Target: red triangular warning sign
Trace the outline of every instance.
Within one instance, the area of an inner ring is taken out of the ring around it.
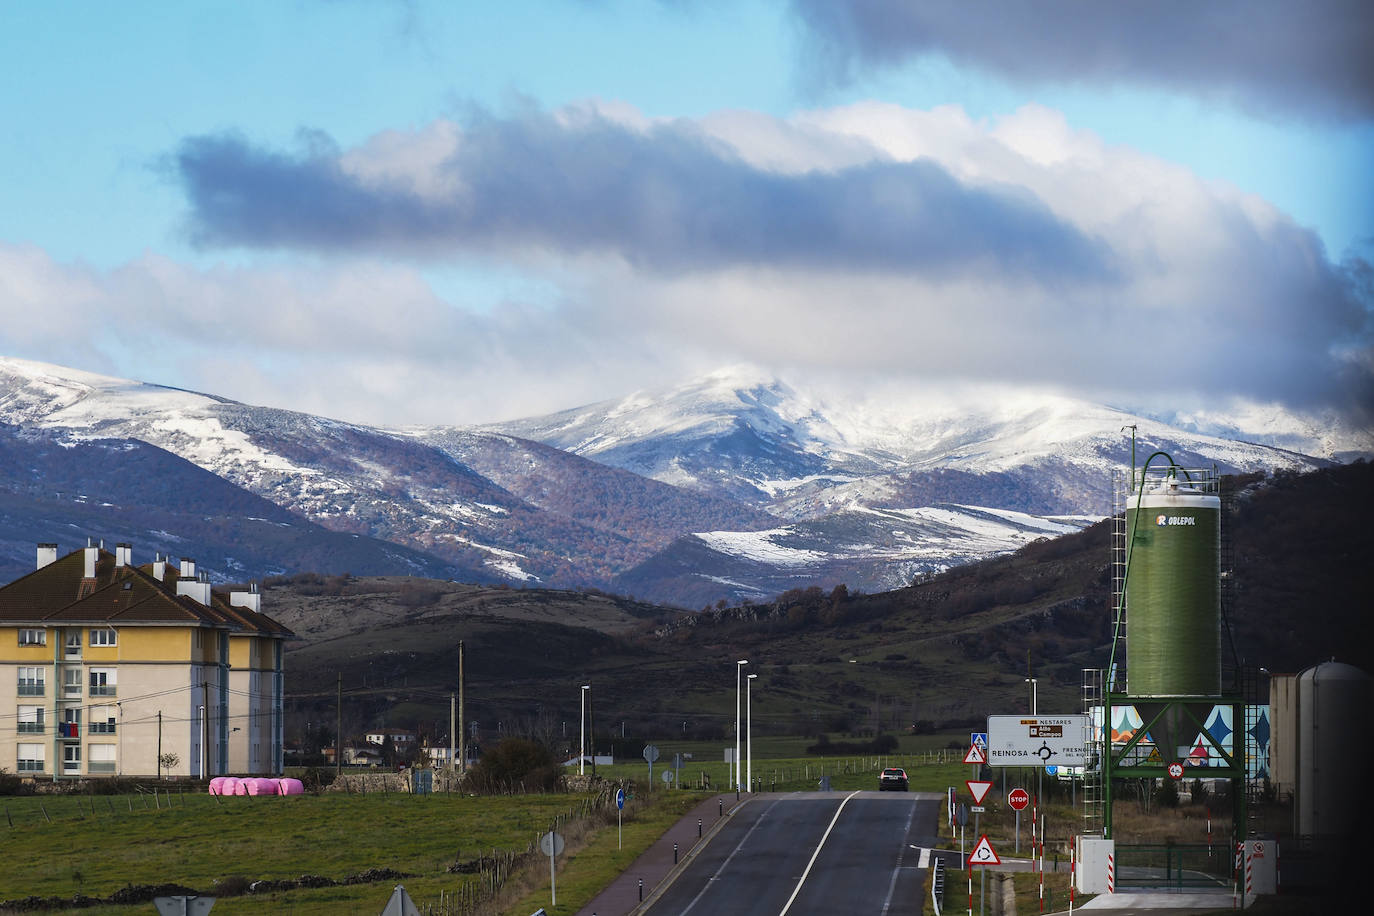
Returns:
[[[1000,859],[988,839],[987,835],[982,835],[969,855],[968,861],[970,865],[1001,865]]]
[[[983,764],[987,762],[985,753],[977,744],[970,747],[963,760],[963,764]]]
[[[972,796],[975,805],[981,805],[984,799],[992,787],[994,782],[988,781],[966,780],[966,784]]]

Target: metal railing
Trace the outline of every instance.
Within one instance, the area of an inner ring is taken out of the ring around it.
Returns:
[[[1117,844],[1115,848],[1115,882],[1117,887],[1165,888],[1228,887],[1232,876],[1233,865],[1228,844],[1218,843],[1213,845],[1198,844],[1146,845]]]

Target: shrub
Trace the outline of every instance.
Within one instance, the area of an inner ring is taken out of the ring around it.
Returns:
[[[524,738],[507,738],[485,753],[467,775],[467,789],[482,794],[491,794],[557,791],[563,789],[563,773],[551,750],[543,745]]]

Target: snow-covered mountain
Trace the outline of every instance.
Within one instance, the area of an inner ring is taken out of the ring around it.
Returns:
[[[684,385],[550,415],[481,428],[381,429],[31,362],[0,357],[0,422],[72,442],[112,440],[154,446],[324,529],[399,544],[481,577],[562,587],[596,586],[699,607],[708,598],[762,597],[818,578],[872,591],[902,583],[917,573],[1016,548],[1029,537],[1051,535],[1109,511],[1110,473],[1130,461],[1131,442],[1121,427],[1136,426],[1138,458],[1162,448],[1184,466],[1215,465],[1224,471],[1312,468],[1324,459],[1205,433],[1223,419],[1193,417],[1191,430],[1084,401],[987,388],[950,393],[907,389],[840,395],[795,387],[752,369],[728,369]],[[1289,446],[1306,442],[1289,422],[1277,424]],[[0,491],[17,486],[15,469],[0,467]],[[119,450],[109,449],[104,459],[117,466]]]
[[[13,359],[0,359],[0,422],[59,432],[75,441],[114,439],[152,444],[330,530],[375,537],[423,551],[459,567],[483,571],[485,579],[574,587],[600,585],[688,532],[705,528],[760,526],[770,521],[756,510],[674,488],[531,442],[480,432],[429,431],[436,445],[411,435],[270,408],[249,406],[217,397]],[[523,484],[501,468],[537,468],[545,486]],[[526,499],[492,479],[500,476],[531,498]],[[483,463],[485,474],[464,463],[462,455]],[[598,497],[594,512],[586,503],[590,495]]]
[[[941,392],[890,388],[864,396],[823,394],[801,390],[748,367],[723,370],[693,383],[492,427],[666,482],[743,499],[786,519],[813,519],[847,508],[911,508],[938,502],[959,502],[1045,514],[1102,514],[1110,509],[1110,473],[1131,461],[1131,439],[1125,428],[1135,426],[1139,460],[1162,448],[1182,466],[1217,466],[1223,471],[1314,468],[1321,461],[1297,452],[1173,427],[1149,417],[1066,397],[986,386]]]
[[[1010,511],[946,504],[902,510],[855,508],[816,519],[753,532],[703,532],[680,539],[669,548],[615,579],[616,591],[639,595],[652,591],[686,607],[700,607],[724,597],[731,602],[763,600],[790,589],[816,586],[828,590],[841,583],[868,591],[888,590],[910,584],[915,577],[1012,551],[1032,541],[1073,533],[1097,519],[1085,517],[1044,518]]]

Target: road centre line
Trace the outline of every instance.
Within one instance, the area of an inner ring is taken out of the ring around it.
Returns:
[[[839,817],[848,801],[860,793],[858,789],[848,795],[841,803],[812,855],[791,896],[779,914],[779,916],[785,916],[798,895],[807,878],[812,867]]]
[[[882,907],[881,914],[887,914],[890,909],[898,876],[900,872],[906,851],[905,844],[900,844],[898,859],[892,874],[888,892]],[[913,822],[917,803],[913,802],[902,836],[904,841],[909,833]]]

